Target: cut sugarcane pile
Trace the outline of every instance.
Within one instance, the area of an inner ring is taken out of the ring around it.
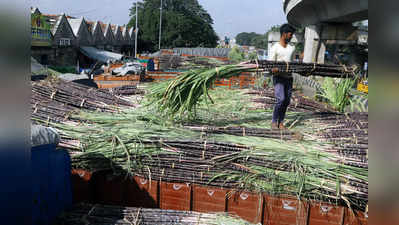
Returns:
[[[194,56],[190,56],[168,55],[162,55],[159,60],[160,64],[160,69],[162,70],[175,69],[179,69],[183,70],[188,69],[212,68],[223,65],[229,64],[229,62],[213,59],[202,57]]]
[[[293,93],[289,107],[290,112],[291,111],[304,112],[335,112],[335,110],[328,105],[323,103],[322,103],[306,98],[305,97],[295,93]],[[273,87],[259,91],[253,90],[248,92],[247,94],[254,95],[259,95],[263,97],[261,98],[257,98],[253,100],[255,102],[264,105],[264,108],[269,109],[273,109],[274,106],[276,102],[276,100]]]
[[[345,118],[343,114],[325,113],[287,112],[287,121],[293,125],[293,131],[299,131],[304,134],[304,140],[273,138],[269,131],[271,112],[265,110],[255,111],[245,108],[251,97],[237,90],[216,89],[211,91],[215,104],[209,109],[203,103],[198,110],[198,116],[196,120],[166,123],[155,107],[143,106],[130,111],[125,111],[117,114],[103,113],[87,113],[74,116],[78,119],[85,122],[76,127],[62,124],[55,125],[62,135],[79,141],[79,150],[72,155],[72,167],[93,171],[113,169],[115,171],[136,175],[149,179],[183,183],[191,183],[264,192],[271,194],[289,194],[310,199],[316,199],[363,209],[366,207],[368,194],[368,168],[348,165],[338,150],[337,144],[324,138],[321,134],[339,126],[343,127],[358,123],[356,119],[349,123],[335,123],[337,118]],[[252,130],[254,134],[267,133],[268,137],[242,135],[243,128]],[[219,132],[221,127],[233,127],[230,132]],[[211,127],[210,132],[199,132],[198,128]],[[194,129],[187,129],[187,123]]]
[[[210,225],[227,224],[250,225],[250,223],[225,214],[197,213],[199,212],[169,210],[126,207],[103,205],[79,204],[59,216],[55,224],[60,225],[84,225],[88,224],[95,225],[111,224],[116,225],[169,225],[173,224],[186,225]]]
[[[145,91],[141,89],[137,88],[137,86],[135,85],[125,85],[123,86],[110,89],[109,90],[111,94],[118,95],[141,95],[145,94]]]
[[[119,110],[124,107],[133,107],[133,104],[107,92],[106,90],[95,89],[79,84],[65,81],[61,79],[49,80],[35,82],[31,82],[32,86],[31,105],[32,117],[35,121],[60,122],[66,121],[71,119],[71,115],[75,114],[78,109],[93,111],[99,111],[114,112]]]

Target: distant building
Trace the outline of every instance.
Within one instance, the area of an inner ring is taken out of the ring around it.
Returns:
[[[135,37],[133,28],[110,24],[105,24],[100,21],[87,21],[83,18],[75,18],[64,14],[60,15],[48,14],[42,14],[38,8],[31,7],[31,55],[39,62],[44,65],[67,66],[75,66],[79,61],[79,65],[84,65],[89,63],[90,61],[87,57],[82,55],[80,51],[80,47],[88,46],[119,53],[127,55],[133,55]]]
[[[52,43],[53,37],[51,31],[51,27],[46,18],[41,13],[37,8],[31,8],[31,55],[35,57],[37,61],[44,65],[47,65],[54,59],[50,57],[53,52],[52,47]]]

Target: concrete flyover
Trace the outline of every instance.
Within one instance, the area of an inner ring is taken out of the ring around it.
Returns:
[[[313,25],[321,23],[350,23],[354,22],[368,19],[368,0],[284,0],[284,9],[288,22],[296,26],[302,26]]]
[[[306,27],[305,32],[304,57],[303,62],[313,62],[324,63],[326,44],[331,43],[335,43],[348,44],[355,43],[359,36],[359,34],[355,27],[351,26],[353,22],[360,21],[368,19],[368,0],[283,0],[283,6],[288,22],[293,25],[299,27]]]

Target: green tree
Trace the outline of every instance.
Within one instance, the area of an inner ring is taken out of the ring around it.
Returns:
[[[163,0],[162,25],[162,33],[161,46],[162,48],[185,47],[216,47],[217,45],[218,37],[212,26],[213,22],[211,17],[196,0]],[[154,51],[158,49],[159,34],[160,0],[146,0],[138,3],[138,16],[139,32],[138,36],[139,51]],[[136,11],[136,3],[133,3],[130,13],[131,18],[128,24],[128,27],[135,27]]]
[[[260,35],[254,32],[249,33],[245,32],[242,32],[237,35],[235,39],[236,39],[236,43],[240,45],[251,45],[252,43],[253,38],[254,38]]]
[[[259,48],[263,49],[267,48],[267,39],[265,35],[254,33],[256,32],[246,33],[248,32],[243,32],[241,33],[240,33],[236,36],[236,40],[237,44],[241,45],[254,46],[257,48]]]
[[[263,49],[267,49],[267,39],[266,35],[259,35],[255,37],[251,40],[251,45],[257,47],[255,48]]]

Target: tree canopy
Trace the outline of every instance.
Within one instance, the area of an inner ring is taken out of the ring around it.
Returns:
[[[236,37],[236,40],[237,44],[242,45],[250,46],[254,46],[257,48],[266,49],[267,47],[267,40],[266,36],[262,34],[258,34],[254,32],[249,33],[245,32],[241,32],[243,33],[239,33]]]
[[[216,47],[219,39],[212,26],[213,22],[211,17],[196,0],[163,0],[162,5],[163,9],[162,16],[162,31],[161,48],[186,47]],[[154,51],[158,49],[160,8],[161,0],[146,0],[138,3],[138,23],[139,31],[138,35],[139,51]],[[128,27],[135,27],[136,19],[136,3],[133,3],[133,5],[130,9],[130,14],[131,18],[128,24]]]

